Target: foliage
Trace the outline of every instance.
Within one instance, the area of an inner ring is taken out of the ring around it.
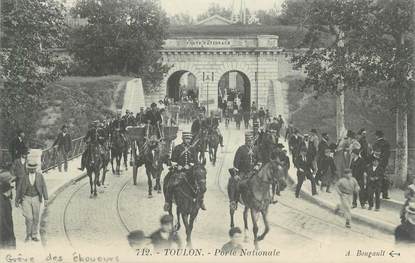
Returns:
[[[90,0],[80,0],[71,11],[73,15],[88,19],[88,24],[74,29],[71,35],[68,47],[76,62],[82,66],[84,75],[99,75],[118,74],[142,78],[147,91],[155,88],[162,81],[163,75],[169,68],[161,63],[161,54],[157,51],[162,48],[166,33],[166,29],[168,25],[168,18],[155,1],[145,0],[121,0],[117,1],[107,0],[98,1]]]
[[[48,84],[57,80],[65,73],[67,64],[65,60],[54,55],[51,49],[61,45],[65,39],[64,31],[65,29],[64,18],[62,14],[63,6],[54,0],[3,0],[1,9],[3,36],[2,45],[6,47],[1,57],[2,70],[1,75],[3,84],[0,90],[0,106],[2,127],[10,127],[10,129],[1,129],[1,142],[8,142],[17,128],[23,129],[30,138],[34,140],[34,134],[37,125],[36,121],[42,102],[41,98],[44,94]]]
[[[285,0],[282,6],[282,13],[278,18],[280,19],[278,19],[281,24],[288,25],[299,25],[300,27],[304,27],[308,22],[308,18],[309,14],[308,12],[312,1],[308,0]]]

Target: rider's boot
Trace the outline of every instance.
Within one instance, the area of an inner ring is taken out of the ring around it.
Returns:
[[[202,198],[200,201],[200,208],[205,211],[207,210],[207,209],[204,203],[204,199]]]

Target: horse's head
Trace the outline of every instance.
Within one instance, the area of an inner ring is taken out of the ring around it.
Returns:
[[[196,185],[199,187],[200,191],[205,192],[206,190],[206,170],[203,165],[195,165],[193,169],[193,174]]]

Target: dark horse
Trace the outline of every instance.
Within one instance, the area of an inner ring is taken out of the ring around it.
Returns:
[[[88,146],[88,159],[86,163],[87,174],[90,180],[91,198],[97,196],[97,186],[104,185],[107,168],[108,162],[109,164],[109,159],[108,152],[103,153],[102,146],[97,142],[91,142]],[[102,179],[100,182],[100,171],[102,168]],[[92,175],[92,174],[94,174],[94,180]]]
[[[198,214],[200,207],[200,202],[202,194],[206,191],[206,171],[203,165],[199,164],[193,166],[190,172],[184,173],[186,172],[181,173],[174,169],[170,172],[175,172],[178,179],[177,185],[174,186],[172,190],[174,199],[176,204],[176,213],[178,222],[175,227],[176,232],[180,229],[180,218],[181,218],[185,227],[187,247],[192,247],[191,238],[194,222]],[[163,189],[167,189],[167,179],[163,183]],[[171,206],[168,214],[173,215]]]
[[[215,130],[211,130],[208,135],[209,156],[209,158],[213,165],[215,165],[217,157],[217,151],[219,143],[219,135],[217,131]]]
[[[206,164],[206,160],[205,153],[207,149],[208,133],[209,132],[205,129],[200,129],[200,130],[193,140],[193,144],[195,144],[196,154],[197,152],[197,158],[198,162],[204,165]]]
[[[127,164],[128,144],[125,138],[120,132],[119,130],[115,130],[112,136],[111,137],[111,143],[110,147],[111,151],[111,165],[113,174],[121,175],[120,174],[120,172],[121,160],[124,155],[124,163],[126,171],[128,168]],[[116,161],[116,168],[115,170],[113,164],[114,158]]]
[[[271,160],[271,161],[263,165],[261,169],[257,172],[252,174],[249,178],[241,180],[237,185],[240,195],[237,200],[246,207],[244,207],[243,215],[245,234],[245,239],[247,239],[248,221],[248,212],[250,209],[253,226],[254,242],[256,248],[258,248],[258,241],[263,240],[270,229],[267,218],[268,208],[271,200],[270,187],[274,182],[278,182],[278,177],[282,176],[282,169],[279,165],[277,160]],[[258,236],[258,225],[259,213],[261,213],[265,227],[264,233]],[[234,215],[236,207],[231,206],[230,212],[231,220],[230,226],[234,228]],[[232,184],[228,184],[228,193],[231,199],[231,193],[230,188]]]

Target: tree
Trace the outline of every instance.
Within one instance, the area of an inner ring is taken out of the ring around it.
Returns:
[[[282,13],[279,17],[279,22],[280,20],[281,24],[287,25],[291,25],[295,24],[300,26],[301,28],[305,26],[308,22],[309,11],[311,4],[314,1],[310,0],[285,0],[283,4],[282,5]]]
[[[210,17],[214,15],[219,15],[225,18],[230,19],[232,15],[232,10],[229,8],[225,8],[215,3],[211,3],[207,11],[201,14],[197,17],[197,20],[200,21]]]
[[[303,43],[310,46],[305,53],[294,56],[292,60],[297,68],[305,69],[307,76],[302,88],[308,87],[315,90],[317,95],[323,94],[327,92],[338,95],[339,104],[341,104],[341,96],[346,89],[358,91],[368,91],[378,94],[385,94],[393,102],[394,108],[397,112],[397,155],[395,172],[401,179],[401,183],[406,182],[408,157],[407,144],[407,108],[413,97],[413,82],[410,77],[414,70],[412,61],[414,56],[413,37],[414,30],[412,22],[413,16],[413,2],[409,0],[364,1],[360,0],[335,0],[331,1],[315,0],[311,4],[308,14],[308,32]],[[336,37],[335,41],[328,47],[322,49],[319,41],[323,31]]]
[[[67,62],[53,53],[53,48],[62,46],[65,39],[65,27],[64,18],[62,14],[63,6],[55,0],[3,0],[1,10],[3,35],[2,44],[5,48],[1,58],[2,71],[1,76],[3,84],[0,88],[0,107],[2,127],[7,127],[11,129],[1,129],[1,141],[6,142],[10,140],[13,133],[17,128],[23,129],[29,138],[35,139],[37,114],[42,105],[42,97],[48,84],[58,80],[66,71]]]
[[[97,75],[118,74],[143,78],[145,91],[150,91],[158,87],[168,67],[162,64],[160,50],[166,37],[166,29],[168,25],[168,18],[155,1],[145,0],[121,0],[117,1],[107,0],[98,1],[92,0],[80,0],[72,10],[72,14],[88,20],[88,25],[73,29],[68,47],[70,52],[81,66],[84,74]]]

